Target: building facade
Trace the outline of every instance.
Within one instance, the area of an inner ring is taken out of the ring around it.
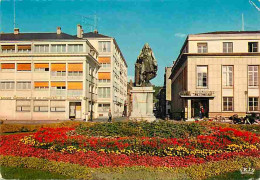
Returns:
[[[165,109],[166,113],[165,111],[166,117],[170,117],[170,118],[172,117],[171,108],[171,79],[169,78],[171,74],[172,68],[173,67],[166,67],[165,70],[164,81],[164,85],[166,90],[164,91],[166,91],[165,94],[166,94],[165,105],[166,106]]]
[[[219,116],[228,117],[237,113],[240,116],[244,116],[248,113],[254,112],[259,113],[259,100],[260,90],[259,86],[260,78],[260,52],[259,48],[260,38],[260,31],[243,31],[239,32],[217,32],[189,35],[186,40],[177,59],[173,65],[170,78],[172,83],[171,87],[172,103],[171,110],[174,117],[184,117],[189,119],[199,117],[202,111],[204,117],[214,117]]]
[[[76,37],[62,32],[59,26],[56,33],[20,33],[19,29],[15,29],[13,33],[0,33],[0,119],[7,120],[55,120],[78,119],[89,119],[91,114],[91,108],[93,118],[97,117],[97,72],[100,66],[97,60],[98,54],[97,50],[85,39],[80,38],[82,32],[79,32]]]
[[[110,109],[114,117],[118,117],[124,115],[127,110],[127,64],[121,51],[115,39],[111,37],[100,34],[96,31],[93,32],[83,33],[83,38],[88,40],[98,51],[99,54],[98,61],[101,65],[101,66],[98,72],[98,101],[97,99],[98,105],[98,117],[107,117]]]

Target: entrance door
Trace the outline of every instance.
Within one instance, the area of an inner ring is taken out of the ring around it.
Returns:
[[[204,110],[204,117],[208,117],[209,107],[209,100],[207,99],[195,99],[193,100],[192,101],[192,118],[199,118],[200,114],[200,107],[203,106]]]
[[[69,111],[70,109],[69,114],[69,118],[73,118],[80,119],[81,117],[81,102],[70,102],[69,107]]]
[[[81,102],[76,102],[76,119],[81,119]]]

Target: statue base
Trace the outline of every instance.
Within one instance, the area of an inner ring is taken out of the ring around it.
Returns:
[[[132,104],[133,106],[131,114],[132,115],[128,118],[131,120],[135,120],[140,121],[142,120],[150,122],[154,121],[156,119],[153,112],[153,93],[155,92],[153,89],[153,87],[133,87],[131,91],[133,100]]]

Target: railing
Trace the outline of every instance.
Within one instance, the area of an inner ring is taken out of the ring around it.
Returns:
[[[65,96],[66,94],[66,90],[51,90],[51,96]]]
[[[78,96],[82,96],[83,92],[82,90],[68,90],[67,92],[67,96],[74,96],[72,97]]]

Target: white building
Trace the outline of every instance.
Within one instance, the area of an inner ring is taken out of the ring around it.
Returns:
[[[208,117],[217,117],[215,116],[229,117],[235,114],[239,116],[244,116],[248,113],[260,113],[259,101],[260,91],[259,85],[260,79],[260,52],[259,48],[260,38],[260,31],[225,31],[223,32],[215,32],[189,35],[184,43],[179,55],[173,66],[170,78],[172,82],[172,112],[174,117],[184,116],[189,119],[199,117],[202,106],[204,111],[203,116]]]
[[[59,26],[56,33],[20,33],[19,29],[15,29],[13,33],[0,33],[0,119],[7,120],[50,120],[81,119],[89,119],[91,107],[91,102],[93,102],[93,118],[97,116],[97,72],[100,66],[97,60],[98,53],[94,47],[86,39],[82,39],[82,34],[79,30],[76,37],[62,32]],[[78,30],[81,28],[78,24]]]
[[[98,51],[99,55],[98,60],[101,65],[101,67],[98,72],[98,116],[101,117],[108,116],[109,108],[114,116],[122,116],[123,113],[127,111],[127,64],[121,51],[115,39],[111,37],[100,34],[96,31],[93,32],[83,33],[83,38],[88,40]]]

